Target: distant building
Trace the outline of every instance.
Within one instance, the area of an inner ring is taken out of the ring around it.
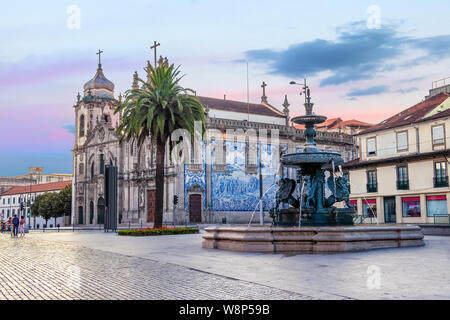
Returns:
[[[358,213],[365,218],[376,218],[378,222],[395,223],[431,223],[438,219],[447,219],[450,211],[450,192],[448,176],[448,158],[450,154],[450,142],[448,134],[450,130],[450,94],[445,92],[430,95],[423,101],[357,134],[359,149],[359,159],[348,162],[344,165],[344,169],[348,172],[351,185],[351,203],[356,205]]]
[[[31,229],[40,228],[45,224],[45,220],[41,217],[32,217],[28,218],[27,215],[32,204],[34,203],[36,196],[46,192],[58,192],[68,185],[72,183],[71,179],[63,181],[25,186],[16,186],[9,189],[0,196],[0,218],[6,220],[16,214],[19,216],[25,216],[26,224],[30,225]],[[60,224],[60,226],[69,225],[70,223],[70,216],[67,216],[65,222],[63,217],[57,219],[56,224]],[[48,225],[54,225],[54,219],[48,220]],[[23,203],[24,208],[21,212],[21,202]]]
[[[29,173],[13,177],[0,177],[0,194],[13,187],[18,186],[23,186],[43,183],[47,183],[63,181],[72,180],[72,174],[60,174],[56,173],[48,174],[43,173],[42,167],[29,167]]]
[[[375,125],[368,123],[353,119],[354,120],[347,120],[345,121],[340,118],[332,118],[327,120],[323,123],[316,125],[316,130],[319,131],[334,132],[347,134],[354,135]],[[300,129],[304,129],[304,125],[295,125],[296,128]]]
[[[424,98],[427,99],[433,96],[443,92],[445,93],[449,93],[450,95],[450,77],[448,78],[446,78],[435,81],[432,83],[432,87],[429,91],[429,95]]]

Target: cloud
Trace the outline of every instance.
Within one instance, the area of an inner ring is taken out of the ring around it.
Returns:
[[[399,93],[404,94],[414,92],[419,90],[419,88],[415,87],[410,87],[412,88],[400,89],[394,91],[395,93]]]
[[[336,85],[359,80],[373,79],[377,73],[396,70],[401,67],[415,65],[427,61],[450,57],[450,35],[437,36],[433,37],[416,38],[405,36],[398,31],[398,25],[388,25],[378,29],[367,29],[364,22],[356,22],[344,27],[336,28],[337,36],[335,40],[316,39],[291,45],[286,49],[278,51],[271,49],[252,50],[245,52],[245,58],[255,62],[268,63],[271,74],[282,75],[288,77],[297,78],[306,76],[313,76],[323,72],[332,73],[324,77],[319,85],[323,86]],[[418,57],[400,64],[399,60],[406,56],[409,50],[421,51]]]
[[[355,89],[348,93],[347,96],[349,97],[353,97],[366,96],[380,94],[384,93],[389,92],[389,87],[387,86],[382,85],[380,86],[376,86],[365,89]]]
[[[68,125],[62,126],[62,128],[67,130],[69,133],[74,134],[75,134],[75,125],[73,124]]]

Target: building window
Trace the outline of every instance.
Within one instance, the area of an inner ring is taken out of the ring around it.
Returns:
[[[436,162],[434,163],[435,167],[434,187],[436,188],[441,187],[448,187],[448,177],[446,173],[446,163],[447,162],[444,161],[440,162]]]
[[[407,190],[409,189],[409,185],[408,172],[407,166],[400,166],[398,167],[397,168],[397,189],[400,190]]]
[[[398,132],[397,135],[397,151],[407,151],[408,149],[408,132],[406,131],[402,131],[404,132]]]
[[[13,197],[12,200],[13,200],[12,203],[15,204],[15,197]]]
[[[255,142],[248,142],[245,147],[245,169],[246,173],[251,174],[256,174],[257,172],[257,147]]]
[[[436,146],[443,145],[445,142],[444,125],[437,125],[439,126],[434,126],[432,127],[432,131],[433,147]]]
[[[104,154],[100,154],[100,174],[104,174]]]
[[[367,171],[367,191],[368,193],[373,192],[377,192],[377,174],[376,170],[371,170]]]
[[[8,204],[10,204],[10,198],[8,198]]]
[[[372,218],[377,216],[377,212],[376,199],[364,199],[363,202],[363,217],[366,218]]]
[[[420,217],[421,215],[420,201],[420,197],[403,197],[402,200],[402,216],[405,217]]]
[[[375,155],[376,155],[376,137],[367,139],[367,150],[368,156]]]
[[[94,166],[94,162],[92,162],[91,167],[91,179],[95,178],[94,177],[95,169],[94,171],[95,167]]]
[[[12,209],[12,215],[16,214],[15,213],[15,209]]]
[[[446,195],[434,195],[432,196],[428,196],[426,197],[427,203],[427,216],[429,217],[445,215],[448,215],[447,208],[447,202]]]
[[[3,204],[5,204],[5,198],[3,198]]]
[[[79,132],[79,136],[81,137],[84,137],[85,131],[85,117],[86,116],[82,115],[80,117]]]

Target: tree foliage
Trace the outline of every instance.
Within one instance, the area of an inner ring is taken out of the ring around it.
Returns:
[[[56,226],[56,218],[61,216],[70,215],[71,211],[72,187],[73,185],[69,184],[59,192],[46,192],[42,194],[36,196],[34,201],[31,207],[31,215],[36,217],[41,216],[46,222],[50,219],[54,217]]]
[[[156,157],[155,198],[155,208],[154,227],[162,227],[164,191],[165,149],[167,140],[172,151],[172,142],[168,138],[177,129],[185,129],[189,131],[192,137],[194,135],[195,121],[202,121],[202,134],[205,130],[205,116],[204,109],[200,101],[196,98],[192,89],[184,88],[180,85],[181,76],[179,68],[164,62],[154,69],[149,62],[145,70],[149,76],[149,82],[138,79],[141,84],[140,88],[129,90],[125,93],[125,100],[116,108],[115,112],[121,112],[122,120],[117,130],[121,142],[136,139],[140,150],[149,136],[156,143],[157,149]]]

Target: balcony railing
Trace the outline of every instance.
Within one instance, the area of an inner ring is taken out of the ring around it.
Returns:
[[[369,183],[371,184],[367,184],[367,191],[368,193],[377,192],[377,183]]]
[[[409,190],[409,180],[398,180],[397,183],[397,190]]]
[[[448,180],[448,176],[441,176],[439,177],[434,177],[434,186],[435,188],[444,187],[448,187],[449,185]]]

